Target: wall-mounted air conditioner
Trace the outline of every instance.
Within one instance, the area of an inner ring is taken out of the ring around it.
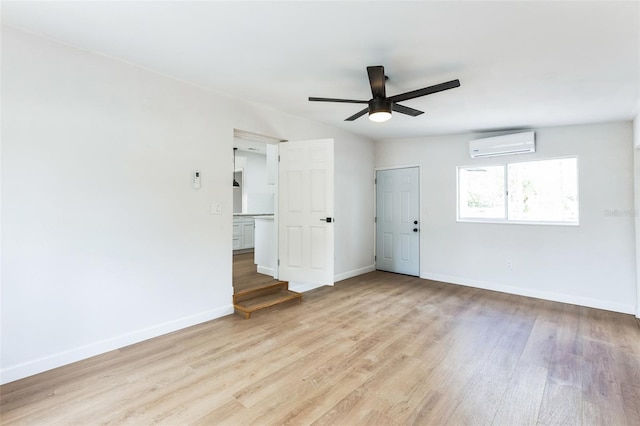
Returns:
[[[470,143],[469,148],[471,158],[491,157],[496,156],[529,153],[535,152],[535,132],[524,132],[522,133],[512,134],[473,140]]]

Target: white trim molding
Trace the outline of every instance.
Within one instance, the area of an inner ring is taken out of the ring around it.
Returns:
[[[334,282],[336,282],[348,279],[357,276],[368,273],[374,271],[375,271],[375,265],[370,265],[365,267],[350,271],[344,273],[336,274],[334,277]]]

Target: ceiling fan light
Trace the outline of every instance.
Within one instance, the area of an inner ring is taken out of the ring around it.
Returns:
[[[392,104],[388,99],[373,98],[369,103],[369,120],[376,122],[385,122],[391,118]]]
[[[378,122],[383,122],[388,121],[391,117],[391,113],[386,111],[376,111],[374,112],[370,112],[369,114],[369,118],[371,121]]]

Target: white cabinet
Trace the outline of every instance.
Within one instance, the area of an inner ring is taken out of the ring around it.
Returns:
[[[255,227],[253,218],[245,218],[242,224],[242,248],[253,248],[255,239],[254,232]]]
[[[249,249],[254,247],[254,239],[255,241],[254,232],[255,223],[253,217],[238,216],[234,216],[233,227],[233,250]]]

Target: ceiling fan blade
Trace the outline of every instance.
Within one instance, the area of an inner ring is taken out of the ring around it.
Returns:
[[[397,104],[393,104],[392,110],[397,112],[408,115],[414,117],[422,114],[425,112]]]
[[[460,83],[458,79],[451,81],[431,86],[421,89],[392,96],[387,99],[393,102],[399,102],[423,96],[454,88],[459,87]]]
[[[367,103],[370,101],[362,100],[340,99],[332,98],[327,98],[309,97],[308,99],[309,101],[330,102],[351,103],[369,104]]]
[[[383,99],[386,98],[384,66],[370,66],[366,68],[368,73],[372,94],[374,99],[379,98]]]
[[[362,116],[368,113],[369,109],[368,107],[351,116],[344,120],[347,121],[353,121]]]

